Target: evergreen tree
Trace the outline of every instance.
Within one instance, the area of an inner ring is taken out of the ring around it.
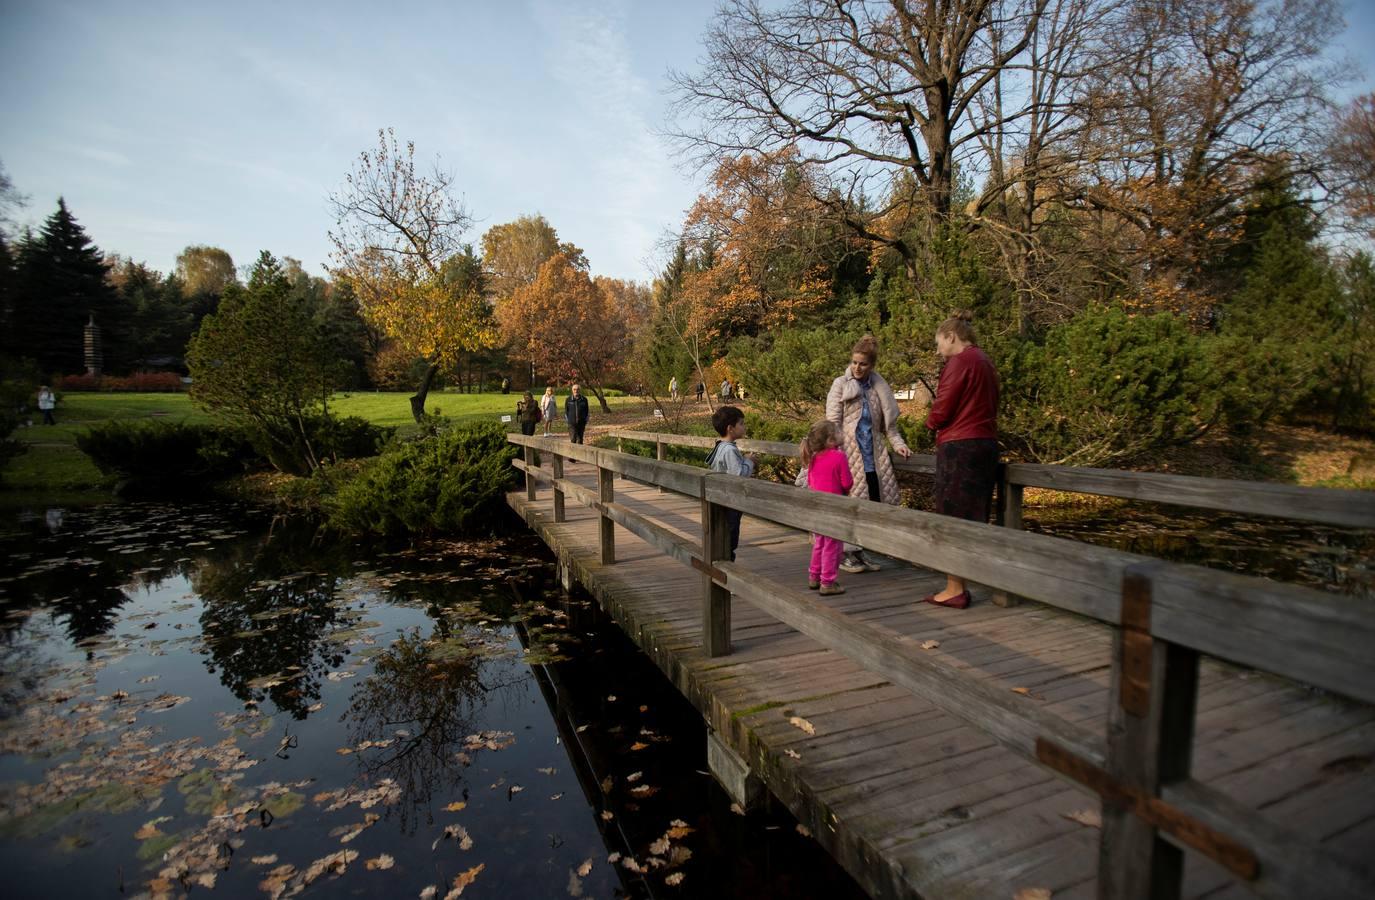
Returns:
[[[131,358],[126,342],[128,323],[117,292],[107,281],[107,269],[102,255],[60,198],[57,211],[48,218],[38,236],[26,235],[18,255],[18,275],[12,302],[9,339],[22,355],[34,358],[44,373],[61,374],[84,372],[84,326],[93,317],[102,330],[108,369],[118,369]]]

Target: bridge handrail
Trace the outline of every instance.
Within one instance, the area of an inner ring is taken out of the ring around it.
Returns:
[[[1370,896],[1375,877],[1189,777],[1200,652],[1322,687],[1364,702],[1375,703],[1375,619],[1354,604],[1316,590],[1142,557],[1136,554],[749,479],[553,439],[509,435],[526,453],[513,464],[526,474],[528,496],[533,499],[537,480],[554,484],[556,521],[561,521],[565,493],[602,516],[602,562],[614,563],[614,522],[674,558],[703,571],[703,642],[710,657],[729,653],[731,593],[983,731],[1008,747],[1104,797],[1100,884],[1109,884],[1109,896],[1138,896],[1137,883],[1178,879],[1175,863],[1163,862],[1154,835],[1201,852],[1228,868],[1264,896],[1316,895],[1346,897]],[[920,650],[916,640],[846,617],[807,593],[787,588],[727,560],[726,508],[857,543],[900,559],[966,576],[1115,626],[1108,747],[1082,727],[1014,699]],[[700,543],[655,523],[613,499],[615,474],[702,500],[703,531]],[[597,493],[562,477],[564,457],[597,466]],[[534,464],[536,450],[551,455],[553,468]]]
[[[1015,528],[1020,521],[1021,488],[1032,487],[1244,514],[1268,516],[1313,522],[1342,527],[1375,528],[1375,495],[1368,491],[1302,486],[1172,474],[1010,462],[1003,467],[1003,500],[1016,509],[1009,510]],[[621,439],[666,445],[710,448],[716,439],[701,436],[622,430],[609,435]],[[742,450],[793,458],[798,457],[798,446],[789,443],[743,439],[739,443]],[[934,472],[934,456],[915,454],[909,460],[894,455],[891,459],[896,470],[928,474]]]

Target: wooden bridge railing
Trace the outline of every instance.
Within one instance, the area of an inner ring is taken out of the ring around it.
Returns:
[[[1200,654],[1206,654],[1300,681],[1368,704],[1375,701],[1375,616],[1358,603],[1311,589],[1162,561],[1101,547],[749,479],[554,439],[509,435],[525,452],[514,464],[526,475],[527,496],[534,498],[539,481],[553,485],[556,521],[563,521],[566,496],[600,514],[601,563],[614,564],[614,525],[620,525],[666,554],[703,572],[703,644],[708,656],[729,654],[731,597],[739,597],[815,640],[990,735],[1001,744],[1098,793],[1104,802],[1098,889],[1100,898],[1158,898],[1179,896],[1184,846],[1209,856],[1263,897],[1375,897],[1375,872],[1335,856],[1190,776]],[[921,652],[917,640],[839,613],[809,593],[786,587],[728,560],[727,509],[862,545],[890,556],[1024,596],[1114,626],[1107,745],[1093,733]],[[685,538],[614,500],[616,474],[701,501],[701,541]],[[596,466],[598,490],[592,491],[562,476],[564,458]],[[756,442],[742,442],[742,449],[770,452]],[[552,460],[552,466],[536,465],[536,450]]]

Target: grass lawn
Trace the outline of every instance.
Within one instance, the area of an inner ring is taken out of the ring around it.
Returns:
[[[59,425],[19,427],[12,437],[28,446],[26,452],[9,462],[0,485],[0,504],[25,506],[31,503],[97,501],[111,497],[100,473],[75,444],[77,435],[93,425],[116,420],[150,420],[204,422],[213,420],[183,393],[65,393],[54,413]],[[405,433],[415,428],[409,405],[410,392],[356,392],[337,395],[330,407],[337,416],[360,416],[380,425],[397,426]],[[513,415],[521,393],[469,394],[434,392],[427,398],[427,410],[458,422]],[[621,415],[640,405],[639,399],[612,395],[607,401]],[[599,414],[596,398],[590,398],[594,421]],[[41,423],[41,416],[35,412],[33,421]]]

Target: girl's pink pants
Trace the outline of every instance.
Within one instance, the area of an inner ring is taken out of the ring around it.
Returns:
[[[837,580],[838,567],[843,545],[841,541],[818,534],[814,534],[809,573],[811,580],[818,580],[823,584],[832,584]]]

